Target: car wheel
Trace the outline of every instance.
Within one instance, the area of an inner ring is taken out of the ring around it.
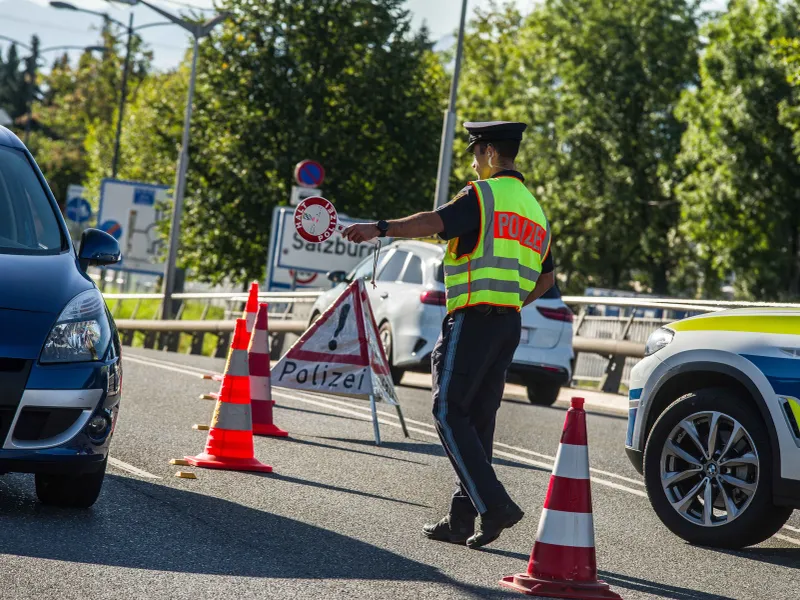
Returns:
[[[100,468],[93,472],[80,474],[56,474],[36,473],[35,478],[35,484],[37,497],[44,505],[72,508],[90,508],[96,501],[102,488],[107,462],[107,457],[101,464]]]
[[[309,320],[308,326],[309,328],[320,318],[321,314],[320,312],[315,311],[311,316]]]
[[[791,508],[774,506],[772,500],[772,452],[766,428],[759,413],[734,391],[723,388],[708,388],[687,394],[673,403],[663,412],[654,425],[646,444],[644,456],[644,476],[649,499],[659,518],[673,533],[693,544],[724,548],[739,548],[760,543],[775,534],[793,513]]]
[[[530,403],[534,405],[543,406],[550,406],[554,404],[558,397],[561,387],[559,383],[532,381],[527,384],[527,396]]]
[[[395,385],[399,385],[404,373],[404,370],[393,366],[393,339],[391,326],[387,321],[381,324],[379,331],[379,336],[388,361],[392,380]]]

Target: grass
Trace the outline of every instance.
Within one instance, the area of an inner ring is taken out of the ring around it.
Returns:
[[[137,300],[132,299],[128,300],[106,300],[108,307],[115,319],[130,319],[145,320],[158,319],[161,304],[159,300],[153,299],[147,299]],[[223,320],[225,316],[225,308],[218,306],[208,306],[207,314],[203,315],[207,305],[203,302],[184,301],[184,308],[180,320]],[[213,356],[216,350],[219,336],[208,333],[203,338],[202,355],[207,356]],[[191,346],[192,338],[191,334],[180,334],[178,351],[182,353],[189,353]],[[144,333],[136,332],[132,343],[133,347],[144,347]]]

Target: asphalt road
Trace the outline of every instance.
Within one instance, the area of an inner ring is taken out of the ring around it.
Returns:
[[[206,433],[191,430],[192,423],[207,423],[214,404],[197,398],[214,386],[196,377],[199,370],[221,370],[224,361],[126,348],[123,405],[112,449],[114,459],[99,504],[85,512],[50,509],[37,504],[29,475],[0,476],[0,599],[51,599],[316,598],[373,599],[518,598],[498,588],[497,579],[526,568],[564,418],[564,408],[534,408],[521,398],[508,396],[498,417],[496,470],[527,517],[482,552],[423,539],[419,527],[445,513],[454,478],[431,426],[429,390],[422,387],[400,387],[399,394],[413,436],[404,440],[392,407],[381,405],[383,447],[374,446],[367,402],[345,398],[328,398],[275,389],[277,423],[291,432],[291,439],[255,438],[256,457],[276,468],[274,474],[262,475],[195,469],[198,480],[177,479],[168,459],[202,451]],[[619,415],[590,412],[588,421],[598,565],[602,576],[626,599],[800,598],[800,520],[796,512],[787,530],[758,547],[740,552],[722,552],[688,545],[666,530],[649,507],[640,478],[624,457],[625,418]]]

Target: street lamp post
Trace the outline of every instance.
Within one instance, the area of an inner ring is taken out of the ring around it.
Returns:
[[[452,156],[456,122],[456,107],[457,93],[463,50],[463,44],[467,7],[467,0],[463,0],[458,36],[454,70],[451,85],[448,109],[444,118],[434,204],[434,210],[448,202],[449,181],[452,165]]]
[[[129,74],[131,53],[134,29],[133,26],[134,16],[132,12],[129,17],[129,22],[127,26],[122,22],[112,18],[106,13],[81,8],[73,5],[67,2],[51,0],[50,5],[53,8],[67,10],[89,14],[103,18],[105,22],[113,23],[121,27],[127,31],[127,37],[126,52],[122,77],[114,146],[111,173],[111,178],[116,178],[118,170],[120,147],[120,143],[122,124],[127,93],[127,85]]]
[[[131,11],[127,28],[127,41],[123,72],[121,84],[121,89],[116,127],[115,138],[112,162],[112,179],[117,177],[119,160],[122,126],[127,94],[127,85],[129,76],[131,53],[134,31],[133,25],[134,21],[134,13]]]
[[[199,41],[208,35],[220,23],[231,15],[222,12],[203,23],[197,23],[183,19],[145,0],[118,0],[133,7],[138,3],[144,4],[191,34],[193,38],[193,54],[187,102],[184,119],[182,141],[176,175],[167,260],[163,284],[163,298],[161,319],[169,319],[173,317],[172,297],[175,286],[177,253],[180,236],[180,226],[189,160],[189,149],[190,131],[199,47]]]

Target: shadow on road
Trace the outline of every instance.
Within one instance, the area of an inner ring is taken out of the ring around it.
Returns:
[[[304,479],[288,476],[277,473],[267,474],[269,475],[252,473],[251,475],[261,477],[266,477],[292,483],[334,491],[391,502],[430,509],[430,506],[409,501],[397,499],[346,488],[331,485]]]
[[[657,597],[673,599],[674,600],[733,600],[731,597],[708,593],[690,589],[672,586],[630,576],[604,571],[599,571],[598,576],[607,583],[615,587],[623,588],[647,593]]]
[[[471,598],[505,598],[510,596],[491,588],[459,583],[443,574],[436,568],[362,541],[310,524],[243,506],[227,500],[125,477],[107,475],[104,491],[96,508],[86,511],[52,509],[36,503],[29,481],[19,477],[0,479],[0,554],[77,563],[141,569],[168,572],[267,578],[284,578],[297,581],[331,579],[409,581],[444,584]]]
[[[277,407],[278,410],[283,410],[299,412],[321,416],[329,417],[360,422],[369,422],[368,418],[362,419],[339,414],[317,411],[304,408],[293,407],[282,404]]]
[[[437,456],[444,457],[445,455],[441,445],[421,442],[405,442],[383,441],[381,447],[383,448],[431,456]],[[492,464],[546,472],[550,471],[536,466],[506,458],[494,457],[492,460]],[[353,439],[325,437],[320,437],[323,439],[359,445],[367,445],[375,447],[372,441]]]
[[[370,452],[337,446],[327,444],[310,440],[306,438],[288,437],[286,441],[292,442],[315,447],[371,456],[383,459],[386,459],[425,466],[427,463],[389,456],[385,454]],[[308,436],[334,441],[350,442],[354,440],[341,439],[318,436]],[[375,446],[374,442],[363,442],[368,445],[374,448]],[[386,447],[386,443],[382,443],[382,447]]]
[[[706,548],[709,550],[738,557],[790,568],[800,569],[800,548],[749,548],[741,550],[727,550],[715,548]]]

